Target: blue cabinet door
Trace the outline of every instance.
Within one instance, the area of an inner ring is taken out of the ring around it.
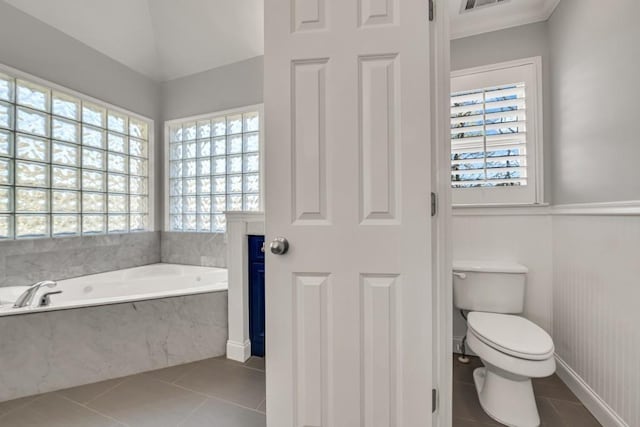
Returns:
[[[265,268],[263,247],[264,241],[264,236],[249,236],[249,273],[249,328],[251,344],[251,354],[255,356],[264,357],[265,351]]]

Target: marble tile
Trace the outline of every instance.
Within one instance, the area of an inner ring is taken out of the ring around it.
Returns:
[[[92,383],[219,356],[225,354],[227,337],[227,291],[203,294],[66,310],[3,317],[0,337],[3,347],[0,366],[0,401]]]
[[[27,285],[45,279],[61,280],[79,276],[150,264],[160,262],[160,232],[155,232],[48,239],[6,241],[0,244],[0,277],[0,286]]]
[[[122,422],[127,425],[139,427],[150,427],[175,426],[186,418],[206,400],[205,396],[154,379],[145,375],[135,375],[109,391],[89,402],[88,407]]]
[[[235,405],[215,399],[209,398],[199,407],[184,421],[179,425],[182,427],[201,427],[205,426],[226,427],[266,427],[266,418],[265,414],[239,407]]]
[[[224,234],[216,233],[194,233],[172,232],[161,232],[161,262],[225,268],[227,266],[226,257],[226,238]]]
[[[0,418],[0,425],[4,426],[19,427],[110,427],[120,426],[125,427],[122,423],[82,406],[63,397],[55,394],[49,394],[35,400],[22,408],[15,410]]]
[[[265,397],[265,376],[264,372],[239,366],[235,366],[216,359],[211,359],[200,362],[197,367],[178,380],[176,384],[188,389],[203,393],[209,396],[231,402],[249,408],[255,409],[260,405]]]

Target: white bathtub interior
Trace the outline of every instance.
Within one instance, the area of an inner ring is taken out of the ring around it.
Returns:
[[[51,296],[51,305],[44,307],[34,307],[14,308],[13,303],[29,286],[17,286],[0,288],[0,316],[34,312],[128,302],[159,298],[227,290],[227,270],[222,268],[205,267],[158,263],[144,266],[78,277],[59,281],[54,289],[41,289],[34,300],[38,302],[38,297],[46,292],[54,290],[63,292]],[[49,280],[52,278],[43,277],[42,280]]]

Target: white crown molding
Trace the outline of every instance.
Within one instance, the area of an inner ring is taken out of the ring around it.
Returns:
[[[450,39],[453,40],[506,29],[548,20],[555,10],[561,0],[545,0],[539,13],[520,17],[509,21],[499,25],[495,25],[495,23],[490,23],[484,26],[484,28],[466,29],[461,29],[457,31],[451,31]]]
[[[628,201],[605,202],[595,203],[588,203],[566,204],[556,205],[552,206],[551,211],[552,215],[576,215],[627,216],[636,216],[640,215],[640,200],[632,200]]]

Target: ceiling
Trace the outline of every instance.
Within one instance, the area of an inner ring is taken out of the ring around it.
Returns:
[[[158,81],[165,81],[196,73],[263,54],[263,0],[3,0],[7,3],[38,19],[131,68]]]
[[[189,75],[263,54],[263,0],[2,0],[129,67],[157,81],[165,81]],[[491,6],[460,14],[462,0],[439,0],[448,2],[451,25],[451,38],[459,38],[519,25],[546,20],[551,14],[560,0],[505,0],[497,6]]]
[[[470,11],[461,13],[463,0],[444,0],[448,2],[450,19],[451,38],[455,39],[535,22],[544,21],[549,18],[560,0],[506,0],[495,5],[487,6]]]

